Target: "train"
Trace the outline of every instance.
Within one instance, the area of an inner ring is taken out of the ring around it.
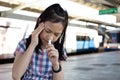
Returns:
[[[80,22],[76,23],[69,22],[69,24],[67,28],[65,41],[64,46],[66,48],[67,54],[72,54],[79,53],[81,54],[94,52],[98,52],[98,49],[99,47],[103,37],[100,34],[99,36],[98,30],[93,28],[93,26],[99,27],[97,26],[99,25],[92,25],[92,22],[89,26],[88,23],[86,26],[86,22],[78,21]],[[31,21],[19,20],[17,19],[3,18],[1,16],[0,21],[1,21],[0,24],[0,37],[1,35],[0,40],[0,58],[4,58],[13,57],[15,56],[13,54],[16,47],[18,43],[21,39],[29,36],[34,29],[35,23],[36,22]]]
[[[105,38],[105,42],[104,47],[106,48],[119,49],[120,49],[120,36],[119,38],[120,34],[120,28],[115,28],[117,29],[110,30],[106,30],[106,33],[108,37]]]
[[[97,30],[88,28],[84,26],[85,27],[80,27],[83,25],[69,25],[67,29],[66,34],[65,44],[66,50],[68,54],[77,53],[85,53],[96,52],[98,48],[101,41],[102,41],[102,37],[99,35]]]
[[[21,39],[29,36],[34,28],[35,24],[35,22],[21,20],[13,19],[4,18],[0,18],[1,21],[0,26],[0,36],[1,34],[0,41],[1,41],[0,44],[0,55],[4,56],[5,58],[9,57],[13,57],[14,56],[13,54],[16,47],[18,43]],[[85,24],[79,23],[80,24],[69,23],[66,33],[66,36],[64,45],[68,54],[84,50],[86,51],[87,49],[87,51],[91,49],[93,50],[91,51],[93,51],[100,46],[99,45],[99,44],[101,40],[99,34],[98,36],[98,31],[94,29],[87,28]]]

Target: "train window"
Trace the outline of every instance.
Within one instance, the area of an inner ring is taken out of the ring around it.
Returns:
[[[120,43],[120,38],[119,37],[120,33],[106,33],[110,36],[109,37],[108,43]]]
[[[77,37],[77,41],[90,41],[90,37],[88,36],[77,36],[76,39]]]
[[[114,49],[118,48],[116,49],[120,48],[120,36],[119,38],[120,33],[120,29],[116,29],[114,30],[110,30],[106,31],[106,33],[109,37],[110,38],[106,38],[107,42],[106,47],[109,48],[116,48]]]

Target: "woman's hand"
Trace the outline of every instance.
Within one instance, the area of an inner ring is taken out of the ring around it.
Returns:
[[[37,45],[39,41],[39,35],[42,31],[44,28],[44,23],[40,23],[38,27],[32,32],[32,37],[31,42],[32,44]]]
[[[53,65],[59,65],[58,58],[59,58],[59,54],[57,49],[55,49],[53,44],[48,44],[48,46],[46,48],[47,54],[48,52],[48,57],[52,64]]]

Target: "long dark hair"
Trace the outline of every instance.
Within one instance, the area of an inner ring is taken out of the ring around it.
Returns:
[[[36,29],[41,22],[49,21],[54,23],[61,22],[64,28],[62,33],[60,37],[58,39],[54,44],[55,48],[58,49],[59,53],[59,58],[60,60],[64,60],[64,57],[61,55],[65,54],[63,52],[63,46],[65,38],[65,34],[68,23],[68,15],[67,11],[63,9],[60,5],[56,3],[57,4],[54,4],[45,9],[38,18],[37,21],[35,28]],[[35,50],[37,54],[38,52],[41,47],[41,40],[39,37],[39,42],[35,49]],[[26,47],[27,49],[31,41],[31,34],[27,39]]]

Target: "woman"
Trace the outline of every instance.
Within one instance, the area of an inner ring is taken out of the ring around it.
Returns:
[[[68,24],[68,15],[67,11],[62,8],[59,4],[53,4],[44,10],[40,16],[39,16],[34,30],[31,35],[27,38],[20,41],[15,51],[15,58],[12,71],[12,76],[14,80],[21,80],[19,79],[26,80],[64,80],[64,76],[63,63],[66,59],[67,56],[66,55],[65,49],[63,47],[65,36],[66,29]]]

